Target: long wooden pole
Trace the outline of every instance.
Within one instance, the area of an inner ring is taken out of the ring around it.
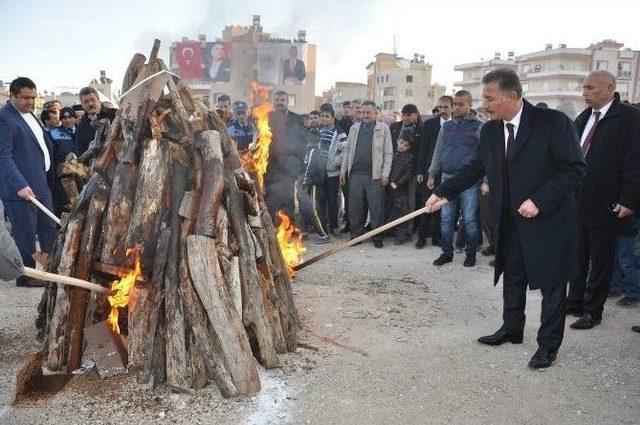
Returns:
[[[34,197],[32,196],[28,199],[33,203],[43,212],[59,225],[61,224],[61,220],[52,212],[48,209]]]
[[[427,208],[426,206],[388,223],[342,244],[328,250],[320,254],[293,267],[296,272],[318,261],[334,254],[358,243],[368,239],[387,230],[412,219],[425,213],[427,213]]]
[[[64,276],[46,272],[28,267],[24,267],[22,274],[32,278],[54,282],[66,285],[70,285],[109,295],[111,294],[111,290],[94,283],[72,277]]]

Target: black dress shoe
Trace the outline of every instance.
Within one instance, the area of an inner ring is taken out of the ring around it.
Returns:
[[[533,356],[528,364],[528,367],[534,369],[546,368],[552,365],[555,360],[558,352],[554,350],[550,350],[539,348]]]
[[[416,249],[423,249],[426,245],[426,241],[425,239],[419,238],[415,245]]]
[[[463,266],[466,267],[471,267],[475,266],[476,262],[476,260],[475,255],[467,255],[464,261]]]
[[[631,330],[635,332],[640,333],[640,326],[633,326],[632,325]]]
[[[445,254],[441,254],[435,261],[434,259],[433,265],[438,266],[439,266],[452,262],[452,257]]]
[[[567,307],[565,310],[565,314],[568,315],[572,315],[576,317],[581,317],[583,314],[583,309],[578,307]]]
[[[570,325],[571,328],[581,330],[590,329],[601,323],[601,318],[596,318],[593,314],[589,313],[584,313],[577,321]]]
[[[478,342],[488,345],[494,346],[498,346],[503,344],[507,342],[511,342],[513,344],[521,344],[523,340],[522,334],[516,335],[511,334],[501,329],[491,335],[483,336],[478,338]]]

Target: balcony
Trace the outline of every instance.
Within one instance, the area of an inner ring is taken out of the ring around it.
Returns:
[[[543,90],[531,91],[526,91],[523,96],[527,98],[546,97],[561,97],[582,98],[582,89],[575,90],[571,90],[567,88],[559,88],[557,89],[552,89],[544,91]]]
[[[524,79],[529,79],[531,80],[536,79],[556,77],[573,77],[583,79],[587,77],[590,71],[586,70],[565,69],[555,68],[557,69],[543,69],[537,72],[532,70],[527,72],[520,72],[519,76]]]
[[[454,86],[467,86],[479,84],[481,83],[481,79],[480,77],[476,77],[474,78],[468,78],[454,83]]]
[[[617,72],[617,76],[619,77],[623,77],[630,78],[631,74],[631,71],[629,70],[618,70]]]

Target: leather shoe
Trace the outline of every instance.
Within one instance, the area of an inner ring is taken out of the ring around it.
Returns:
[[[576,329],[584,330],[586,329],[590,329],[601,323],[601,318],[596,318],[593,314],[589,313],[584,313],[577,321],[570,325],[571,328]]]
[[[557,354],[557,350],[550,350],[539,348],[533,356],[528,364],[528,367],[534,369],[546,368],[552,365],[556,358]]]
[[[510,334],[500,328],[498,331],[491,335],[483,336],[478,338],[478,342],[488,345],[494,346],[498,346],[503,344],[507,342],[511,342],[513,344],[521,344],[523,340],[522,334],[516,335]]]
[[[631,330],[635,332],[640,333],[640,326],[633,326],[632,325]]]

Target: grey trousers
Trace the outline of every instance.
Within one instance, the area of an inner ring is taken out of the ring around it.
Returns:
[[[384,224],[385,187],[381,185],[379,179],[372,180],[372,174],[356,173],[349,174],[349,214],[352,238],[357,237],[364,233],[364,228],[366,221],[368,208],[370,219],[372,230]],[[382,240],[382,235],[377,235],[372,240]]]

